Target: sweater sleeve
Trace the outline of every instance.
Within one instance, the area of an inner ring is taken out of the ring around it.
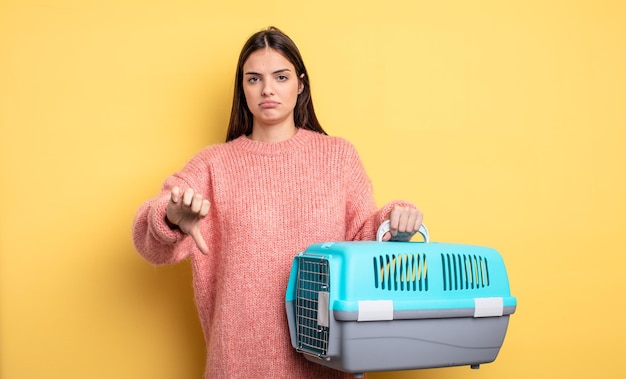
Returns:
[[[347,192],[346,213],[346,240],[375,240],[377,231],[382,222],[389,218],[389,214],[395,205],[403,206],[416,207],[411,203],[399,200],[392,201],[386,204],[380,209],[376,208],[373,192],[373,187],[370,179],[355,148],[350,143],[346,153],[346,163],[345,184]]]
[[[177,186],[183,191],[188,188],[201,192],[203,196],[211,201],[209,187],[210,187],[208,169],[199,157],[200,155],[187,164],[184,169],[166,179],[158,196],[147,201],[141,205],[136,214],[133,224],[133,240],[136,250],[148,261],[154,264],[169,264],[178,262],[187,258],[190,254],[199,252],[192,238],[178,229],[171,229],[166,222],[166,209],[173,186]],[[211,211],[208,216],[201,220],[201,231],[211,250],[210,236],[208,232],[210,229]]]

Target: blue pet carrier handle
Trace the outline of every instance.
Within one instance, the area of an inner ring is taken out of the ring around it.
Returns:
[[[376,240],[381,242],[384,234],[390,231],[390,220],[385,220],[380,226],[377,232]],[[421,224],[417,232],[422,235],[425,243],[429,243],[430,242],[428,230],[424,224]],[[408,235],[405,237],[410,237],[409,233],[404,233]],[[399,234],[400,235],[404,234],[401,231]]]

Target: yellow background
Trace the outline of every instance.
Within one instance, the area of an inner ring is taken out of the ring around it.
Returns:
[[[131,222],[139,204],[156,194],[165,177],[179,168],[203,146],[223,140],[230,109],[235,63],[242,44],[250,34],[270,24],[280,27],[297,41],[308,67],[318,116],[329,134],[346,137],[356,145],[373,180],[377,202],[400,198],[414,201],[423,209],[433,240],[493,246],[503,254],[518,307],[497,360],[475,372],[467,367],[375,374],[371,378],[625,378],[622,356],[625,344],[626,202],[626,2],[622,1],[324,1],[76,0],[2,0],[0,7],[0,249],[0,376],[4,379],[39,378],[200,378],[203,370],[204,347],[192,297],[190,272],[188,264],[155,268],[135,254],[131,241]]]

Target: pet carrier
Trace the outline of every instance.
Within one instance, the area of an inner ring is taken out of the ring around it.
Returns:
[[[387,223],[379,231],[379,241],[333,242],[312,245],[294,258],[286,295],[286,307],[292,345],[308,359],[322,365],[360,376],[365,372],[404,370],[468,365],[475,368],[495,360],[504,339],[510,316],[516,310],[516,299],[510,295],[509,283],[502,258],[494,249],[478,246],[444,243],[428,243],[428,231],[424,228],[420,230],[425,242],[379,242]]]

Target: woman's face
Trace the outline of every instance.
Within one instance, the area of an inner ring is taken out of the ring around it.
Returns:
[[[293,114],[298,95],[302,91],[303,86],[292,63],[276,50],[269,48],[263,48],[252,53],[243,65],[243,89],[247,105],[253,116],[253,128],[260,127],[279,126],[294,127]]]

